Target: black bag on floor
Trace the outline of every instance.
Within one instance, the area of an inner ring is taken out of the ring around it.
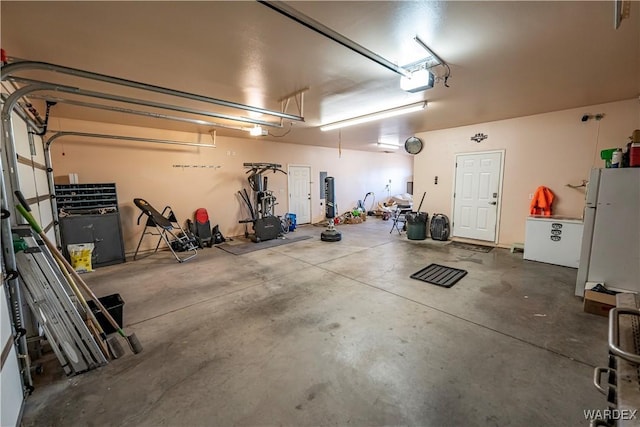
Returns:
[[[217,225],[212,229],[213,243],[217,244],[225,242],[226,240],[225,238],[219,230],[219,225]]]
[[[449,220],[447,216],[443,214],[434,214],[431,220],[430,226],[430,230],[431,238],[434,240],[447,241],[450,233],[450,225]]]

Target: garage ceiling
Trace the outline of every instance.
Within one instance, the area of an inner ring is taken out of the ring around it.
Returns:
[[[446,88],[440,80],[433,89],[416,93],[401,91],[399,75],[257,2],[16,2],[3,0],[0,4],[2,46],[9,56],[63,65],[269,109],[281,110],[280,98],[306,88],[304,99],[304,122],[285,123],[283,128],[269,130],[273,136],[257,137],[291,143],[336,147],[340,139],[343,148],[379,151],[376,142],[382,139],[400,143],[415,133],[632,98],[640,95],[640,2],[631,2],[630,15],[614,30],[614,2],[386,2],[290,2],[286,4],[392,62],[403,63],[407,49],[416,49],[413,39],[416,35],[449,64],[452,72]],[[195,125],[60,104],[53,107],[52,116],[66,117],[207,133],[212,127]],[[318,130],[321,124],[427,99],[428,107],[422,112],[328,132]],[[78,84],[69,77],[34,72],[31,76],[61,83]],[[83,81],[81,86],[135,96],[140,94]],[[218,135],[249,137],[246,132],[219,128]],[[439,76],[444,76],[443,66],[432,69]],[[293,102],[287,112],[298,114]]]

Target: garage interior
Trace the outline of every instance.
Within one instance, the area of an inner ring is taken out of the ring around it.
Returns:
[[[640,6],[632,1],[579,2],[1,2],[2,46],[2,253],[2,425],[420,425],[447,426],[561,425],[638,425],[637,355],[613,349],[607,311],[640,290],[639,168],[610,168],[620,147],[633,167],[640,124]],[[63,276],[56,252],[36,240],[51,241],[70,262],[68,243],[89,230],[94,249],[92,271],[60,280],[89,285],[83,297],[119,295],[124,329],[142,348],[129,348],[127,338],[111,333],[125,353],[84,370],[77,361],[64,367],[44,339],[42,313],[32,312],[27,301],[33,292],[24,261],[39,252]],[[588,189],[612,174],[625,177],[633,192],[606,229],[609,240],[590,240]],[[157,230],[135,199],[141,199],[172,220],[170,240],[186,238],[197,209],[206,208],[210,223],[227,241],[184,248],[141,233]],[[466,272],[452,287],[437,286],[410,277],[432,263]],[[411,223],[410,213],[448,216],[448,235],[440,241],[429,224]],[[26,217],[32,215],[43,230],[37,239],[25,238],[31,249],[14,252],[17,229],[31,236]],[[555,194],[547,215],[532,215],[540,186]],[[622,292],[606,303],[590,300],[589,282]],[[275,239],[261,228],[262,218],[293,219]],[[595,253],[609,253],[604,277],[593,276]],[[108,192],[108,204],[73,213],[70,203],[102,202]],[[463,203],[467,176],[478,194],[472,207]],[[622,348],[631,315],[624,315],[615,336]],[[332,227],[341,234],[338,242],[323,239]],[[553,231],[538,247],[533,243],[550,225]],[[324,130],[355,117],[359,124]],[[465,165],[492,165],[465,174]],[[252,182],[247,179],[253,169],[263,172]]]

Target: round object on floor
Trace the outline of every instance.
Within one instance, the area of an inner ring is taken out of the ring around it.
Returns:
[[[324,241],[333,242],[340,241],[342,236],[340,232],[336,230],[327,230],[321,233],[321,240]]]

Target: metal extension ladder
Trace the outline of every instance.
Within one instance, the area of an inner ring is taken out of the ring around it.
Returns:
[[[44,331],[47,339],[67,375],[77,374],[106,364],[107,360],[100,347],[96,342],[77,308],[78,306],[75,296],[52,255],[43,243],[35,237],[29,226],[18,226],[12,229],[12,233],[26,242],[28,248],[16,254],[16,263],[28,305]]]

